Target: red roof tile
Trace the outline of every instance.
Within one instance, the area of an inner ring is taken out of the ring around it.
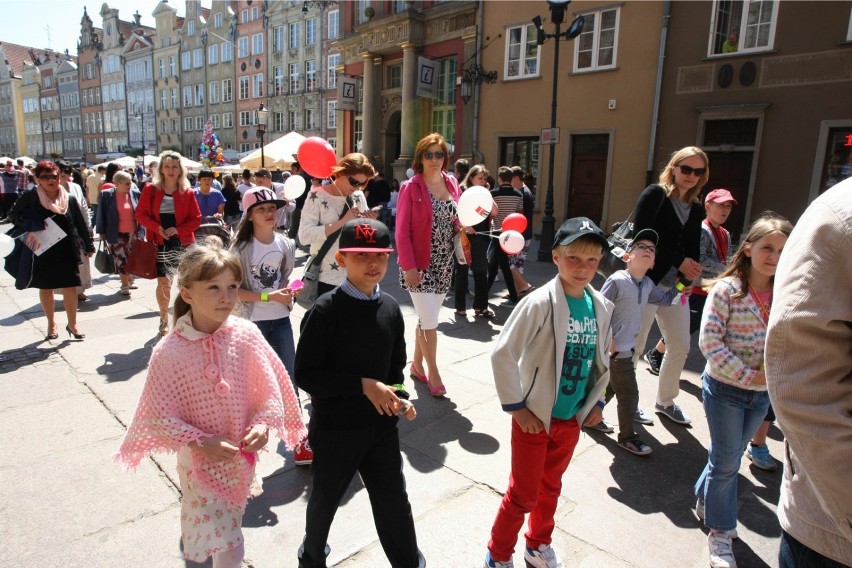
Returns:
[[[35,63],[36,57],[43,63],[48,53],[51,60],[55,58],[65,58],[64,53],[60,53],[52,50],[47,50],[29,47],[7,42],[0,42],[0,47],[7,61],[12,70],[14,76],[20,77],[22,68],[28,63]],[[76,62],[77,58],[76,55],[69,55],[68,59]]]

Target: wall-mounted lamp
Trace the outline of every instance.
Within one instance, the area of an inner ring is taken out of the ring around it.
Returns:
[[[257,121],[257,125],[256,129],[261,142],[261,168],[265,167],[264,144],[264,136],[267,132],[268,118],[269,111],[264,107],[263,103],[261,103],[256,115]]]
[[[473,85],[480,85],[483,83],[492,84],[496,83],[498,75],[497,71],[488,71],[480,65],[476,63],[466,68],[462,76],[459,81],[461,88],[461,96],[464,103],[467,104],[472,96],[473,92]]]

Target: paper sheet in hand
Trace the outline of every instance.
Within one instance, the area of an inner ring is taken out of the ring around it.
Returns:
[[[45,223],[45,229],[41,231],[30,231],[23,236],[23,240],[27,247],[31,249],[36,256],[39,256],[58,242],[66,237],[66,233],[49,217]]]

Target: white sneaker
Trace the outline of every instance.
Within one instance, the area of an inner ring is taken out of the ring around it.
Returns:
[[[733,553],[731,536],[726,531],[711,531],[708,537],[708,543],[710,555],[710,560],[709,564],[710,568],[736,568],[737,565]]]
[[[696,502],[695,509],[695,514],[697,518],[701,521],[703,521],[705,516],[705,505],[703,501],[699,497]],[[724,531],[733,539],[738,539],[738,534],[737,529],[732,529],[734,530]]]
[[[512,558],[505,562],[496,561],[492,559],[490,555],[490,551],[487,551],[485,561],[484,568],[514,568],[514,564]]]
[[[560,560],[551,546],[547,544],[542,544],[535,550],[525,546],[524,558],[527,565],[536,568],[562,568],[563,566]]]

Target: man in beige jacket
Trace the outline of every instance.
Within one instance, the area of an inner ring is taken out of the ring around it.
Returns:
[[[779,568],[834,568],[852,564],[852,487],[849,476],[852,466],[852,177],[825,192],[808,207],[790,236],[778,265],[765,352],[766,382],[779,425],[785,436],[785,464],[777,515],[783,530],[779,556]]]

